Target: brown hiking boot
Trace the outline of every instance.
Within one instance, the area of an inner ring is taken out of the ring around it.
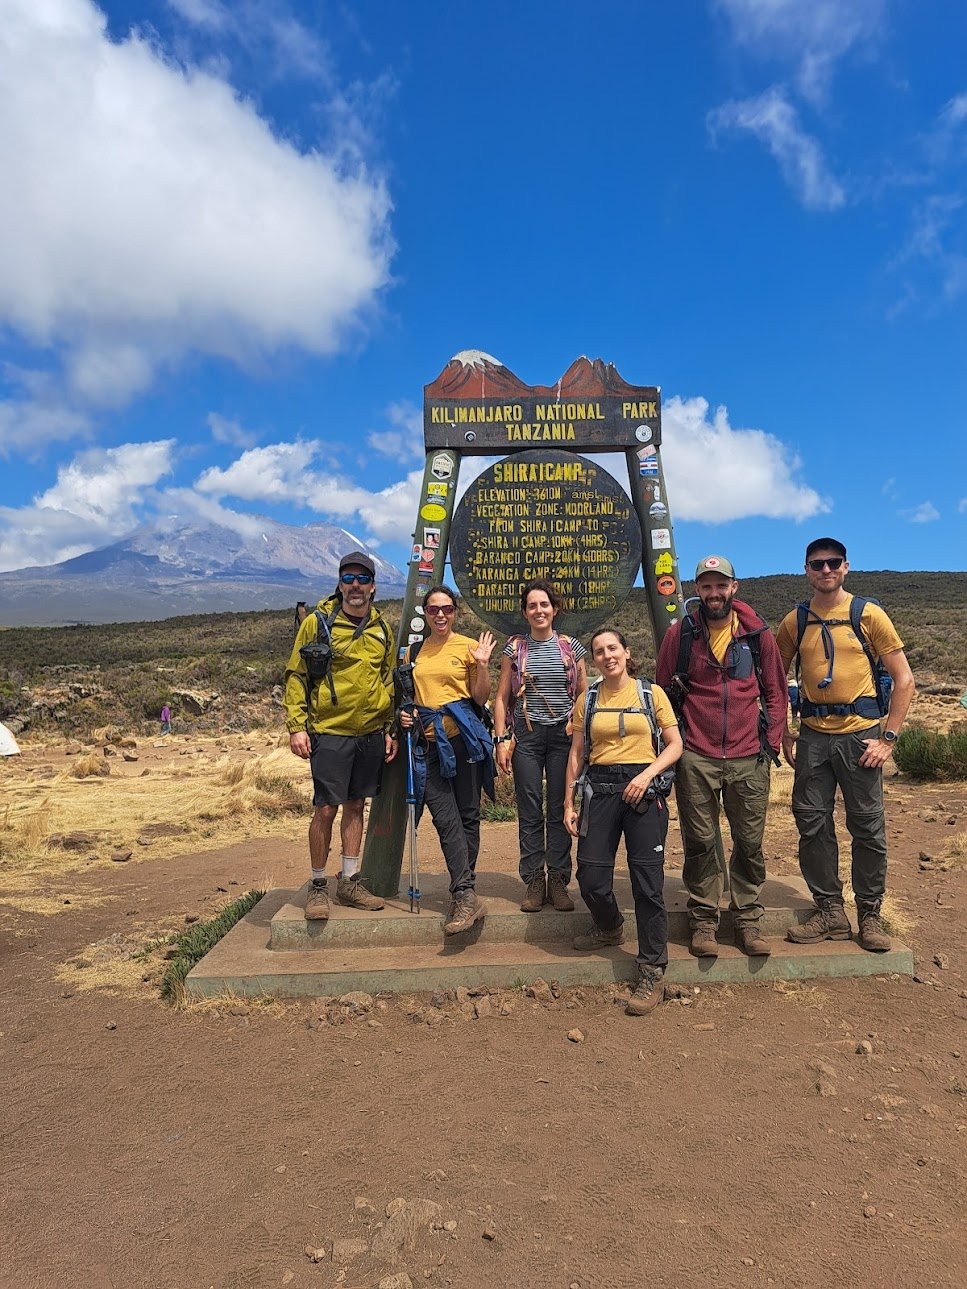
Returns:
[[[486,909],[473,890],[469,889],[458,892],[454,897],[453,903],[448,921],[444,924],[444,934],[453,935],[469,930],[479,920],[485,916]]]
[[[310,881],[307,892],[305,907],[305,920],[315,920],[324,921],[328,919],[330,914],[330,907],[326,882],[318,883],[314,881]]]
[[[565,879],[562,873],[549,870],[547,880],[548,899],[556,911],[573,911],[575,907],[574,901],[568,893]]]
[[[652,968],[641,966],[639,977],[625,1009],[627,1015],[638,1016],[646,1015],[655,1009],[663,999],[664,993],[663,974]]]
[[[694,925],[691,935],[690,946],[690,952],[696,957],[714,958],[718,956],[718,948],[716,936],[716,928],[714,924],[709,922],[701,922]]]
[[[588,934],[575,936],[572,941],[573,949],[580,951],[593,951],[608,947],[622,944],[624,937],[624,921],[615,929],[604,931],[594,925]]]
[[[520,910],[528,913],[541,911],[547,897],[547,885],[543,870],[535,874],[527,885],[526,894],[520,906]]]
[[[892,946],[891,940],[884,930],[880,914],[876,909],[859,907],[858,912],[858,942],[863,949],[872,952],[888,952]]]
[[[363,886],[358,874],[350,877],[340,875],[337,882],[337,899],[340,904],[357,909],[373,911],[383,909],[384,901],[370,892]]]
[[[757,922],[737,924],[734,929],[734,938],[736,946],[748,956],[757,957],[768,957],[771,952],[770,946],[762,935]]]
[[[787,929],[786,937],[790,942],[802,944],[818,943],[827,940],[850,940],[852,935],[851,927],[842,903],[831,900],[818,901],[816,911],[803,924],[795,924]]]

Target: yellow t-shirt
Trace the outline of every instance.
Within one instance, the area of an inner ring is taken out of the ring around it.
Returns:
[[[592,714],[590,733],[590,765],[649,764],[657,757],[648,720],[641,708],[636,680],[632,679],[614,697],[599,689],[597,704]],[[677,725],[676,718],[665,692],[657,685],[652,685],[652,693],[658,726],[662,731]],[[575,728],[583,728],[587,691],[576,701],[572,720]],[[630,708],[634,710],[624,712],[625,737],[619,734],[619,711]]]
[[[469,637],[453,633],[444,641],[438,643],[431,638],[424,641],[418,653],[413,673],[416,701],[420,706],[439,708],[445,704],[471,697],[476,674],[476,664],[468,651],[478,643]],[[444,716],[444,730],[450,738],[458,732],[455,722],[448,716]],[[436,738],[431,725],[427,732],[428,738]]]
[[[849,610],[853,596],[848,594],[840,604],[818,615],[825,620],[835,619],[845,624],[830,627],[833,645],[832,683],[824,689],[818,689],[818,682],[828,675],[829,662],[824,653],[822,629],[813,617],[808,618],[800,649],[800,683],[802,695],[811,702],[824,705],[851,704],[863,697],[875,697],[871,668],[867,658],[849,623]],[[880,657],[903,648],[903,643],[883,608],[871,603],[864,608],[860,626],[875,656]],[[851,733],[870,728],[876,722],[866,717],[852,714],[804,717],[803,722],[815,730],[829,734]],[[796,652],[797,614],[795,610],[784,616],[777,633],[777,641],[784,666],[788,672]]]
[[[712,654],[719,666],[724,666],[727,649],[733,639],[738,626],[737,615],[733,612],[730,618],[719,621],[706,622],[709,635],[709,647]]]

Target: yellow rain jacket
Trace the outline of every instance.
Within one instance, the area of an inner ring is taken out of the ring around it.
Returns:
[[[328,681],[310,681],[300,649],[318,638],[319,622],[315,612],[308,614],[299,629],[285,673],[285,703],[288,731],[359,737],[391,726],[394,707],[392,674],[394,658],[394,644],[391,630],[379,611],[371,606],[365,628],[356,636],[357,627],[341,611],[334,617],[331,627],[333,657],[332,678],[336,699],[334,706]],[[328,620],[339,603],[338,597],[332,596],[319,602],[317,609]]]

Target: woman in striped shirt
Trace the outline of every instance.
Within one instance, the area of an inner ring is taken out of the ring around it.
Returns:
[[[521,608],[529,634],[510,637],[504,650],[494,707],[496,758],[499,770],[507,776],[513,768],[519,825],[520,875],[527,888],[521,909],[526,912],[538,912],[547,901],[560,911],[573,911],[574,903],[566,889],[572,873],[571,838],[563,823],[565,778],[570,745],[570,716],[576,699],[586,688],[585,649],[576,638],[558,635],[553,624],[562,607],[561,595],[550,582],[538,578],[522,587]],[[547,807],[545,819],[543,790],[546,779]]]

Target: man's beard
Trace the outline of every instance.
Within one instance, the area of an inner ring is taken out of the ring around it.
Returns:
[[[725,619],[731,615],[734,596],[730,595],[725,598],[723,605],[713,607],[707,604],[703,603],[703,611],[706,619],[716,621]]]

